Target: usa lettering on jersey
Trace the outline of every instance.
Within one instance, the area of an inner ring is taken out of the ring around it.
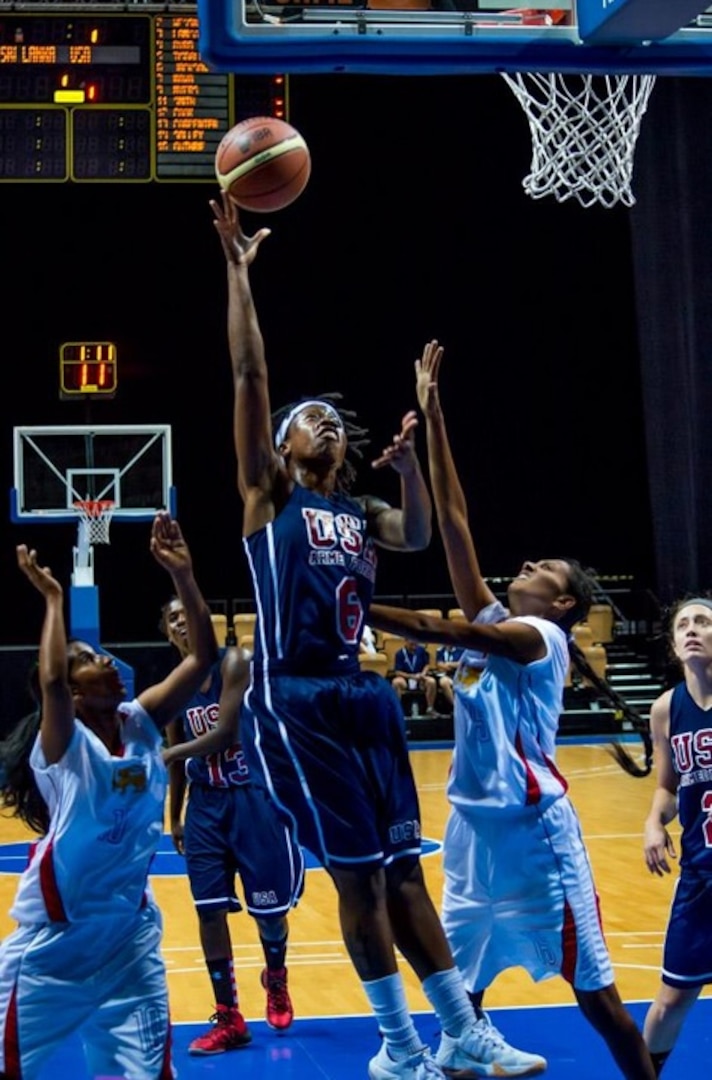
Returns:
[[[323,508],[303,507],[302,515],[310,548],[309,565],[343,566],[349,573],[361,575],[371,582],[375,581],[377,559],[374,545],[364,537],[364,521],[357,516],[346,513],[334,513]]]
[[[712,782],[712,728],[703,728],[696,731],[687,731],[671,736],[671,746],[674,757],[675,768],[679,776],[680,787],[685,787],[698,783],[707,783]]]

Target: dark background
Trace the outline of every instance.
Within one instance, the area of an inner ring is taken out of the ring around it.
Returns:
[[[642,586],[656,588],[631,225],[634,212],[527,198],[521,186],[532,152],[526,118],[500,77],[318,76],[292,76],[290,119],[311,146],[313,169],[308,188],[293,206],[272,215],[243,215],[246,229],[272,227],[251,273],[266,344],[274,406],[305,393],[339,390],[371,430],[373,457],[391,439],[405,410],[414,406],[413,363],[426,340],[436,336],[446,347],[440,385],[485,574],[508,576],[525,556],[574,555],[606,574],[631,573]],[[8,500],[12,479],[12,427],[36,424],[172,424],[179,518],[193,551],[197,575],[207,598],[249,598],[231,431],[232,390],[225,330],[225,267],[208,202],[218,191],[207,184],[28,184],[0,184],[2,256],[2,371],[0,472]],[[156,641],[158,610],[171,585],[148,552],[149,525],[112,523],[110,546],[94,548],[103,641]],[[33,644],[38,638],[43,604],[15,567],[14,544],[28,542],[69,586],[76,527],[14,524],[0,512],[0,570],[4,599],[0,645]],[[58,400],[58,346],[71,340],[114,341],[118,345],[119,391],[115,400],[87,405]],[[426,554],[381,556],[379,594],[450,593],[438,536]],[[358,487],[396,500],[399,482],[391,471],[372,473],[365,462]],[[667,134],[650,107],[643,136],[662,148]]]

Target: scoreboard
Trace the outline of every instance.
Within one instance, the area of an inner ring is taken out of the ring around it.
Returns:
[[[215,182],[214,155],[224,132],[239,120],[252,115],[273,115],[286,119],[286,79],[281,76],[253,75],[239,76],[211,71],[198,54],[198,16],[164,11],[143,14],[106,13],[106,8],[94,14],[37,14],[19,10],[0,12],[0,182],[54,182],[183,181]]]

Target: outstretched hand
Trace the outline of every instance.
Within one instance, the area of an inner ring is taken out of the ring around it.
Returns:
[[[183,535],[178,522],[173,519],[168,511],[162,511],[157,514],[153,523],[150,544],[150,549],[155,558],[169,573],[174,574],[192,570],[192,561],[189,549]]]
[[[216,200],[210,200],[210,205],[214,215],[214,225],[219,235],[224,252],[228,262],[234,265],[242,265],[249,266],[254,259],[259,245],[272,231],[268,228],[263,228],[249,238],[242,232],[237,204],[227,191],[221,191],[222,205]]]
[[[40,567],[37,561],[38,557],[35,549],[29,550],[25,544],[16,546],[17,563],[20,569],[40,593],[47,598],[54,596],[63,597],[63,589],[53,576],[50,567]]]
[[[444,350],[434,338],[424,346],[421,358],[415,361],[416,391],[419,405],[424,415],[439,407],[439,392],[438,385],[439,369]]]
[[[389,465],[395,469],[399,474],[405,474],[417,467],[417,461],[414,442],[414,435],[418,422],[417,416],[414,410],[410,410],[403,416],[400,433],[394,436],[393,442],[383,450],[381,456],[372,462],[372,468],[377,469]]]

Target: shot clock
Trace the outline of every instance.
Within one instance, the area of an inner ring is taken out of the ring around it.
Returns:
[[[116,344],[110,343],[85,343],[72,342],[63,344],[60,348],[60,400],[78,400],[111,399],[116,395],[118,381]]]

